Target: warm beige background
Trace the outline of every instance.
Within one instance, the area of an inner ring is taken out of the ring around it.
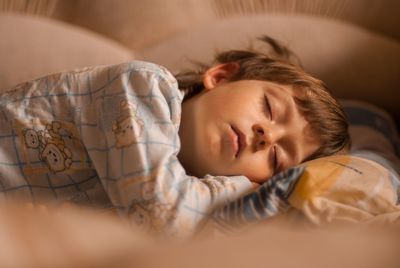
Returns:
[[[0,9],[8,15],[0,14],[0,90],[19,82],[52,72],[94,64],[105,64],[143,57],[179,66],[187,51],[193,56],[203,57],[210,56],[210,50],[216,44],[238,44],[238,28],[257,34],[252,27],[263,21],[275,26],[269,29],[275,34],[286,38],[289,44],[296,47],[308,69],[316,72],[342,93],[368,99],[389,109],[400,118],[400,22],[400,1],[390,0],[209,0],[0,0]],[[301,267],[399,267],[399,229],[381,235],[364,228],[357,234],[346,232],[328,234],[317,231],[286,231],[276,227],[283,227],[280,222],[275,226],[261,226],[250,233],[230,238],[218,238],[198,243],[171,246],[159,243],[147,247],[148,240],[105,215],[93,215],[72,211],[62,211],[58,214],[41,214],[36,211],[29,213],[21,210],[0,208],[0,233],[2,238],[0,260],[1,267],[166,267],[244,267],[248,266]],[[310,46],[310,42],[318,42],[317,49]],[[21,16],[11,15],[9,11],[20,12]],[[276,14],[290,14],[285,17]],[[210,36],[215,38],[211,43]]]
[[[267,14],[276,13],[314,15],[324,17],[330,17],[351,22],[355,24],[400,40],[399,16],[400,12],[400,1],[390,0],[244,0],[122,0],[0,0],[0,10],[28,13],[51,17],[82,26],[99,33],[110,37],[133,49],[140,49],[163,40],[172,35],[206,23],[212,20],[241,15]]]
[[[226,48],[227,44],[239,44],[240,39],[254,38],[255,33],[267,33],[282,40],[299,55],[308,71],[327,82],[338,97],[357,98],[372,102],[387,109],[400,120],[400,15],[400,1],[390,0],[170,0],[0,0],[0,11],[12,12],[35,17],[4,23],[1,30],[0,55],[3,62],[0,66],[0,89],[47,73],[98,64],[107,64],[129,60],[133,58],[153,61],[177,70],[189,59],[195,56],[205,60],[215,48]]]

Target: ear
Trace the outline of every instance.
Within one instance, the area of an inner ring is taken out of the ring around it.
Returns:
[[[225,82],[230,81],[233,76],[238,72],[240,66],[239,63],[235,62],[230,62],[232,63],[228,63],[218,64],[208,69],[205,73],[203,77],[203,81],[204,87],[207,91],[214,88],[218,85]]]

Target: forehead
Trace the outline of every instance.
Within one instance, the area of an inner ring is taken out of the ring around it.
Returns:
[[[293,99],[293,98],[295,95],[295,91],[291,85],[285,85],[273,82],[267,81],[259,81],[262,82],[264,85],[266,90],[271,93],[274,94],[282,96],[284,98],[289,99]]]
[[[227,84],[228,88],[232,86],[244,90],[248,92],[248,94],[254,93],[260,90],[276,95],[278,95],[286,99],[292,99],[298,93],[293,88],[291,85],[285,85],[274,82],[267,81],[263,80],[241,80],[233,82]]]

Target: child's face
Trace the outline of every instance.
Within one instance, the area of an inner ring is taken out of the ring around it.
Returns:
[[[181,151],[178,156],[186,170],[194,176],[202,177],[206,174],[217,175],[245,175],[253,182],[262,182],[268,179],[274,174],[300,163],[316,151],[320,145],[310,129],[307,121],[299,112],[294,101],[291,87],[265,81],[251,80],[244,80],[233,82],[227,82],[222,75],[204,82],[206,88],[201,94],[197,95],[183,103],[181,127],[179,132],[181,140]]]

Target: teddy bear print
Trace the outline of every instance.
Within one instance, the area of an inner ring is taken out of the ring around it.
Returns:
[[[28,129],[24,131],[24,137],[25,145],[29,148],[35,149],[39,147],[40,145],[39,136],[35,129]]]
[[[148,232],[151,227],[151,218],[149,212],[139,205],[133,205],[129,213],[129,218],[131,223],[136,226],[140,228],[141,230],[146,232],[147,230]]]
[[[46,163],[49,169],[54,172],[59,172],[64,170],[70,167],[72,163],[72,154],[69,149],[63,146],[54,144],[52,143],[48,143],[43,150],[40,155],[39,158]]]
[[[60,132],[61,128],[61,123],[56,121],[54,121],[50,124],[46,124],[45,130],[39,131],[39,136],[43,144],[52,143],[57,144],[64,145],[64,142],[59,132]]]
[[[152,226],[155,230],[161,230],[166,223],[174,220],[175,216],[175,213],[171,204],[165,203],[153,203],[147,208],[149,208],[151,212]]]
[[[27,148],[34,149],[38,150],[38,156],[40,160],[44,162],[49,169],[53,172],[59,172],[69,168],[72,163],[72,154],[70,150],[66,147],[64,142],[60,134],[61,126],[61,122],[54,121],[50,124],[46,124],[45,129],[43,130],[27,129],[23,131],[24,138],[25,144]]]
[[[137,112],[137,105],[129,102],[123,99],[120,104],[119,116],[114,124],[112,129],[114,133],[116,141],[115,145],[117,149],[118,148],[126,147],[136,142],[138,137],[142,134],[144,122],[136,116]]]
[[[155,196],[155,191],[156,185],[155,181],[146,181],[148,182],[144,182],[141,186],[141,196],[144,201],[148,201],[153,199]]]

